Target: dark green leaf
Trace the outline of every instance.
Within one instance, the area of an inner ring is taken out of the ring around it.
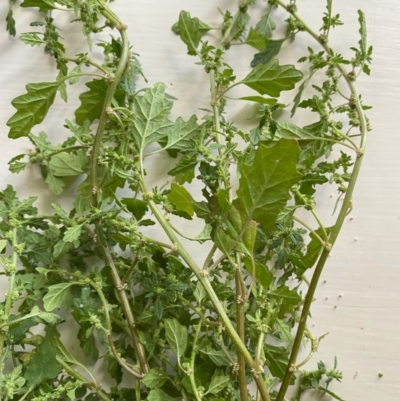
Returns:
[[[61,365],[56,362],[56,349],[47,341],[45,341],[37,347],[28,365],[24,376],[27,381],[28,388],[34,387],[38,384],[47,379],[53,379],[58,376],[62,369]]]
[[[27,93],[16,98],[12,102],[12,104],[18,111],[6,122],[10,129],[8,136],[14,139],[24,136],[28,136],[33,126],[41,123],[44,119],[50,107],[53,103],[56,95],[59,84],[58,82],[45,82],[41,83],[31,84],[26,85]]]
[[[87,120],[91,123],[95,120],[100,118],[108,86],[104,80],[98,79],[86,83],[86,85],[89,89],[89,91],[82,93],[79,97],[81,104],[75,112],[75,116],[77,124],[83,124]]]
[[[171,183],[171,190],[168,194],[168,200],[178,211],[182,211],[186,213],[190,216],[194,216],[194,210],[193,206],[195,202],[191,195],[186,189],[186,188],[175,183]]]
[[[282,380],[286,372],[286,369],[289,362],[289,357],[287,351],[284,347],[278,347],[268,344],[265,348],[267,353],[265,354],[268,367],[272,375]]]
[[[172,319],[164,319],[164,325],[166,337],[169,345],[176,355],[178,360],[183,356],[187,347],[188,332],[186,327],[182,325],[174,318]]]
[[[273,97],[278,97],[281,91],[290,90],[294,88],[296,83],[302,79],[303,75],[300,71],[296,70],[294,66],[290,65],[286,65],[280,66],[277,60],[272,60],[266,64],[259,64],[250,72],[242,82],[242,83],[258,92],[262,95],[266,94]]]
[[[175,176],[176,180],[179,184],[183,184],[187,182],[191,183],[195,175],[194,171],[196,166],[198,162],[197,158],[197,154],[185,154],[183,158],[178,162],[172,170],[168,171],[169,175]]]
[[[267,147],[261,144],[256,151],[254,161],[252,165],[248,165],[242,162],[239,163],[240,178],[239,181],[239,188],[237,192],[238,198],[235,202],[241,205],[246,212],[248,217],[254,219],[268,229],[272,229],[280,211],[284,208],[289,198],[289,190],[301,177],[296,168],[297,159],[300,154],[300,149],[295,141],[281,139],[272,147]]]
[[[229,352],[229,358],[222,350],[206,349],[200,349],[200,352],[205,354],[211,359],[214,364],[220,367],[223,366],[231,366],[231,360],[235,361],[236,359],[236,354],[233,352]]]
[[[200,42],[200,40],[203,34],[200,28],[200,22],[198,18],[191,18],[190,13],[185,11],[181,11],[179,17],[178,26],[179,34],[182,40],[187,46],[189,56],[190,55],[197,55],[197,48]]]
[[[8,31],[10,35],[15,37],[16,33],[15,23],[15,19],[13,17],[13,12],[11,8],[10,8],[7,14],[6,19],[6,30]]]
[[[272,60],[279,52],[283,43],[285,42],[286,38],[279,40],[269,40],[264,50],[263,50],[259,53],[255,54],[253,59],[251,63],[251,67],[255,67],[260,64],[265,64]]]
[[[129,198],[122,198],[121,201],[138,221],[142,219],[146,213],[148,209],[147,203],[144,201],[139,199]]]
[[[260,263],[254,263],[255,269],[255,277],[258,283],[262,285],[264,289],[268,290],[270,287],[274,279],[274,275],[272,272],[268,270],[267,266],[263,265]],[[245,262],[245,266],[246,268],[252,276],[254,275],[253,268],[253,263],[252,263],[250,258],[246,258]]]

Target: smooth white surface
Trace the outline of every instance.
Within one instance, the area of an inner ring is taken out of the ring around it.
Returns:
[[[396,0],[379,1],[375,0],[334,0],[334,7],[347,25],[335,30],[331,45],[339,52],[345,52],[358,41],[357,9],[362,8],[366,15],[370,43],[374,46],[372,77],[360,77],[357,85],[366,103],[375,107],[368,112],[373,128],[369,141],[365,161],[354,197],[354,209],[344,226],[325,271],[313,307],[311,326],[315,335],[330,332],[313,361],[314,366],[319,359],[330,362],[336,354],[344,375],[343,384],[331,386],[346,400],[383,401],[397,399],[400,392],[400,347],[397,340],[400,336],[400,184],[399,131],[397,122],[400,111],[400,29],[398,25],[400,2]],[[195,58],[187,56],[184,44],[170,30],[170,26],[177,20],[180,9],[185,9],[211,25],[219,21],[216,7],[234,10],[236,2],[225,0],[119,0],[111,5],[127,24],[134,51],[140,54],[140,61],[150,85],[163,80],[169,87],[168,92],[179,99],[175,104],[172,116],[199,114],[198,108],[209,106],[208,79],[200,66],[194,66]],[[48,203],[56,199],[41,182],[37,170],[31,169],[18,175],[12,175],[7,168],[7,161],[15,155],[26,151],[30,144],[26,139],[14,141],[8,139],[6,121],[15,112],[9,101],[24,92],[26,83],[54,80],[56,73],[51,62],[41,49],[28,47],[16,40],[7,38],[4,21],[8,2],[4,1],[0,5],[0,81],[1,85],[0,112],[1,141],[0,154],[0,188],[11,182],[23,195],[42,194]],[[61,122],[46,125],[46,131],[52,139],[62,138],[66,131],[60,126],[64,118],[71,118],[78,88],[69,87],[70,104],[66,105],[58,100],[52,108],[49,115],[52,120]],[[300,13],[311,26],[317,29],[325,2],[321,0],[299,1]],[[233,50],[228,60],[235,66],[238,78],[245,76],[253,52],[250,48],[240,47]],[[19,33],[33,30],[28,24],[34,16],[33,12],[16,10],[17,28]],[[325,202],[320,213],[330,216],[332,208],[331,193],[328,189],[320,194],[320,202]],[[61,34],[74,42],[72,54],[85,51],[85,42],[73,40],[71,28]],[[294,52],[303,55],[304,45],[300,43],[289,50],[283,50],[283,55],[288,57]],[[229,115],[245,126],[238,107],[232,109]],[[160,171],[166,171],[167,157],[158,160]],[[266,8],[266,2],[258,1],[255,14]],[[62,15],[57,17],[60,24],[67,19]],[[243,51],[248,56],[236,56]],[[381,378],[377,378],[380,371],[385,375]],[[198,257],[200,262],[204,256],[200,253]],[[308,44],[316,45],[305,38]],[[46,207],[42,200],[40,206]],[[40,132],[36,126],[34,132]]]

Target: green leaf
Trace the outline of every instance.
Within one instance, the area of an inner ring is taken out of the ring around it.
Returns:
[[[166,85],[162,83],[156,83],[153,88],[146,90],[144,96],[135,96],[133,104],[134,106],[134,113],[132,119],[132,125],[134,138],[138,146],[141,151],[147,146],[162,139],[165,136],[164,133],[173,124],[167,117],[173,105],[173,101],[167,98],[165,94]]]
[[[246,97],[241,97],[238,99],[243,100],[244,100],[256,102],[262,104],[266,104],[272,106],[276,104],[277,104],[278,99],[274,98],[265,98],[261,96],[244,96]]]
[[[281,319],[277,319],[276,322],[278,329],[280,337],[282,340],[290,344],[292,343],[293,339],[292,333],[291,332],[291,328],[288,323]]]
[[[122,198],[121,201],[138,221],[142,219],[145,215],[148,209],[148,206],[146,202],[142,200],[138,199],[130,198]]]
[[[60,283],[50,286],[46,295],[43,297],[44,309],[49,312],[55,309],[60,307],[66,310],[71,304],[73,295],[71,291],[71,287],[76,283],[65,282],[67,283]]]
[[[8,163],[10,172],[14,173],[18,173],[22,171],[26,168],[27,164],[27,162],[20,162],[19,160],[23,159],[26,155],[24,154],[19,154],[11,159]]]
[[[360,10],[358,10],[358,14],[359,18],[358,19],[360,26],[359,32],[361,36],[361,38],[359,42],[361,54],[366,58],[367,54],[367,33],[365,17],[364,13]]]
[[[300,103],[303,92],[309,83],[313,76],[316,71],[316,69],[312,69],[312,67],[309,71],[309,74],[307,78],[303,81],[299,87],[298,92],[295,97],[293,106],[291,110],[291,118],[294,115],[299,104]]]
[[[271,38],[273,34],[273,30],[277,27],[276,26],[269,13],[268,13],[264,15],[263,15],[258,23],[257,23],[255,28],[259,33],[264,34],[267,38]]]
[[[262,95],[266,94],[273,97],[278,97],[281,91],[290,90],[294,88],[295,84],[302,79],[303,75],[300,71],[296,70],[294,66],[290,65],[286,65],[280,66],[277,60],[272,60],[266,64],[259,64],[252,70],[242,82],[242,83],[258,92]]]
[[[254,264],[255,268],[255,277],[258,283],[262,285],[264,289],[269,290],[270,287],[274,279],[274,274],[270,271],[268,270],[267,266],[264,265],[260,263],[256,263]],[[245,267],[253,277],[254,274],[253,269],[253,263],[252,263],[250,258],[246,258],[245,261]]]
[[[295,308],[299,306],[302,300],[301,296],[298,293],[295,289],[290,289],[286,286],[282,286],[275,289],[269,291],[270,297],[280,303],[280,308],[279,317],[284,317],[286,313],[292,312]]]
[[[83,124],[87,120],[91,123],[95,120],[100,118],[103,106],[104,101],[108,87],[107,83],[103,80],[99,79],[94,80],[85,84],[89,89],[89,91],[82,93],[79,97],[81,104],[75,112],[75,116],[77,124]]]
[[[174,150],[185,152],[189,151],[193,149],[192,140],[194,138],[201,132],[200,127],[197,123],[197,117],[194,115],[186,122],[180,117],[176,120],[174,124],[169,127],[165,132],[165,137],[159,141],[165,149]]]
[[[217,227],[214,242],[227,256],[233,249],[237,251],[242,252],[248,255],[252,255],[256,236],[256,223],[253,221],[248,221],[245,213],[239,211],[236,207],[232,207],[227,213],[227,219],[225,223],[226,226],[225,231]]]
[[[35,46],[39,46],[44,43],[47,43],[39,37],[36,33],[25,33],[20,35],[19,39],[26,44],[27,44],[33,47]]]
[[[195,168],[198,162],[197,158],[197,154],[194,153],[192,154],[187,153],[175,166],[172,170],[168,171],[169,175],[175,176],[176,181],[180,184],[185,184],[183,183],[187,182],[191,183],[195,175]]]
[[[164,371],[164,370],[157,368],[152,368],[145,376],[142,381],[145,386],[151,389],[161,387],[165,384],[168,379],[168,377]]]
[[[44,323],[51,326],[54,326],[62,322],[63,320],[61,317],[54,313],[41,311],[38,306],[34,306],[30,313],[23,316],[25,320],[26,319],[32,318],[39,323]]]
[[[207,390],[204,394],[205,395],[210,393],[211,394],[216,394],[216,395],[226,387],[231,380],[229,376],[224,376],[217,375],[213,376],[209,386]]]
[[[15,20],[13,17],[13,12],[11,8],[10,7],[6,17],[6,31],[8,31],[10,35],[15,37],[16,35]]]
[[[201,21],[199,21],[199,31],[201,32],[202,36],[212,29],[211,27]],[[181,33],[181,32],[178,21],[171,27],[171,29],[175,34],[180,35]],[[194,19],[196,19],[195,17]]]
[[[62,193],[65,185],[64,181],[60,178],[55,177],[52,172],[53,171],[49,170],[45,181],[48,184],[49,188],[54,194],[59,195]]]
[[[71,71],[69,75],[72,78],[69,78],[69,84],[73,85],[74,84],[80,81],[81,76],[77,75],[81,73],[81,67],[80,65],[76,65]],[[72,126],[72,124],[71,122],[67,120],[67,124]]]
[[[184,354],[187,347],[188,333],[187,328],[179,323],[175,318],[171,319],[165,319],[164,324],[166,338],[170,347],[174,352],[177,356],[178,362]]]
[[[182,211],[186,213],[190,216],[194,216],[194,210],[193,206],[195,202],[191,195],[186,189],[186,188],[175,183],[171,183],[171,190],[168,194],[168,200],[178,211]]]
[[[307,131],[291,123],[287,122],[278,122],[276,127],[277,127],[274,135],[274,139],[282,139],[310,140],[317,139]]]
[[[185,11],[181,11],[179,17],[178,25],[179,31],[180,36],[183,42],[187,45],[188,53],[190,55],[197,55],[197,48],[200,42],[201,38],[203,34],[200,28],[200,22],[198,18],[191,18],[190,13]]]
[[[199,242],[202,243],[211,239],[212,226],[210,224],[206,224],[203,229],[194,239]]]
[[[58,82],[41,82],[43,83],[30,84],[26,85],[27,93],[16,98],[10,103],[18,110],[6,123],[10,128],[8,136],[14,139],[24,136],[28,136],[33,126],[41,123],[44,119],[50,107],[53,103],[56,95],[59,84]]]
[[[248,33],[245,43],[255,48],[260,51],[264,49],[267,45],[268,43],[268,39],[266,35],[256,29],[252,27],[251,27]]]
[[[87,162],[82,156],[82,154],[67,153],[63,152],[64,153],[59,153],[53,156],[49,162],[49,166],[52,171],[53,175],[58,177],[75,176],[80,175],[83,171],[83,167]]]
[[[196,287],[196,288],[193,294],[199,304],[201,304],[203,300],[207,295],[207,294],[203,286],[200,282],[197,282]]]
[[[228,350],[229,355],[230,357],[227,356],[222,350],[208,349],[199,349],[200,352],[205,354],[211,359],[213,363],[219,367],[224,366],[231,366],[231,360],[236,361],[236,355],[235,353]]]
[[[287,351],[284,347],[277,347],[269,344],[265,347],[266,351],[266,361],[269,369],[271,373],[274,377],[277,377],[282,380],[286,372],[286,369],[289,362],[289,357]]]
[[[238,198],[234,201],[241,205],[246,212],[248,217],[258,222],[264,227],[268,229],[272,229],[280,211],[284,208],[289,198],[289,191],[292,186],[301,179],[301,175],[298,173],[296,168],[297,160],[300,154],[300,149],[295,141],[281,139],[273,147],[267,147],[261,144],[256,151],[254,160],[252,165],[245,164],[243,161],[239,161],[239,169],[240,173],[239,188],[237,192]]]
[[[47,379],[53,379],[57,377],[62,370],[62,367],[56,361],[56,349],[46,340],[37,347],[27,366],[26,371],[24,377],[27,381],[28,388],[34,387],[38,384]]]
[[[54,1],[50,0],[24,0],[20,7],[22,7],[26,8],[31,7],[39,7],[40,11],[47,11],[52,10],[56,8]]]
[[[251,63],[251,67],[255,67],[260,64],[265,64],[272,60],[279,52],[281,48],[283,43],[285,42],[286,38],[279,40],[270,40],[266,46],[265,49],[258,53],[254,55],[254,57]]]
[[[70,227],[65,231],[63,239],[64,242],[70,242],[72,243],[78,240],[80,236],[82,230],[83,224],[79,224],[81,225],[77,225]]]
[[[172,397],[167,394],[162,390],[158,388],[151,390],[147,398],[147,401],[177,401],[177,398]]]

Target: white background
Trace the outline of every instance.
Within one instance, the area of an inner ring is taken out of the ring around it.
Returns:
[[[343,384],[331,387],[346,400],[381,401],[397,399],[400,392],[400,317],[400,271],[400,159],[398,155],[400,147],[400,136],[397,122],[400,112],[400,29],[398,23],[400,15],[400,2],[396,0],[334,0],[335,12],[339,12],[346,26],[335,29],[331,44],[338,51],[348,55],[348,47],[357,45],[358,37],[357,9],[362,8],[366,15],[369,41],[374,47],[372,77],[361,77],[357,84],[365,103],[374,106],[368,113],[373,129],[370,135],[365,161],[354,197],[354,209],[344,226],[322,278],[313,307],[312,329],[315,335],[331,332],[321,344],[318,355],[313,360],[314,365],[320,359],[330,362],[336,354],[344,375]],[[119,0],[111,5],[129,28],[129,36],[135,52],[139,53],[143,69],[150,85],[160,81],[167,83],[169,93],[178,98],[172,115],[187,117],[194,113],[201,115],[197,108],[209,106],[208,79],[200,66],[194,65],[195,59],[186,55],[185,47],[170,30],[182,8],[213,26],[219,23],[217,8],[234,10],[236,2],[225,0]],[[39,205],[43,208],[56,199],[41,182],[37,170],[31,168],[25,173],[13,176],[8,170],[7,161],[16,154],[26,152],[31,144],[25,139],[14,141],[7,138],[8,129],[5,124],[14,111],[9,101],[25,92],[24,86],[28,83],[54,80],[56,73],[51,62],[41,49],[29,47],[7,36],[4,20],[8,2],[3,0],[0,5],[0,136],[0,188],[11,182],[23,195],[43,195]],[[54,122],[44,126],[49,136],[58,142],[66,132],[62,126],[64,118],[71,118],[79,88],[71,87],[68,92],[72,103],[56,102],[49,115]],[[300,13],[314,29],[318,29],[324,5],[323,0],[299,0]],[[228,60],[235,66],[238,79],[245,76],[254,50],[239,46],[234,48]],[[85,43],[73,30],[76,25],[69,27],[67,15],[56,16],[57,23],[67,27],[62,36],[71,41],[70,55],[86,50]],[[27,25],[35,17],[35,13],[27,10],[20,11],[15,7],[18,33],[35,30]],[[306,44],[314,44],[304,37],[305,42],[297,41],[292,49],[283,49],[282,53],[285,58],[294,60],[303,54]],[[332,211],[332,192],[329,188],[320,194],[320,213],[329,217]],[[239,109],[249,112],[251,106],[245,103],[231,107],[229,116],[244,127],[247,123]],[[266,2],[259,1],[253,15],[259,14],[266,8]],[[156,165],[160,172],[165,170],[168,160],[161,158]],[[196,255],[200,262],[205,254],[201,252]],[[383,372],[383,377],[378,379],[378,372]],[[239,92],[247,95],[252,94],[248,91]],[[199,231],[200,226],[189,230]],[[34,134],[40,130],[35,126]]]

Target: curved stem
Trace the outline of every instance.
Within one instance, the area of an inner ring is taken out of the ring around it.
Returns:
[[[201,323],[199,322],[196,327],[196,329],[192,345],[192,351],[190,361],[190,366],[189,377],[191,385],[196,401],[202,401],[201,397],[198,390],[197,386],[195,382],[194,368],[195,366],[195,360],[197,353],[197,343],[199,336],[201,327]]]
[[[299,223],[303,226],[318,239],[321,244],[321,245],[325,246],[326,244],[326,243],[311,227],[302,220],[295,216],[292,217],[293,220],[298,222]]]
[[[342,74],[350,89],[355,106],[360,122],[360,129],[361,137],[360,146],[357,153],[357,158],[355,162],[348,186],[338,218],[329,235],[329,243],[333,246],[341,230],[349,208],[351,207],[352,197],[362,163],[366,144],[367,125],[358,94],[353,81],[349,76],[343,65],[339,64],[336,66]],[[288,366],[277,397],[275,401],[283,401],[293,373],[305,329],[308,316],[318,282],[330,252],[330,247],[323,248],[323,250],[316,265],[304,303]],[[300,18],[295,12],[290,12],[293,17],[300,23],[301,23],[306,31],[319,42],[328,54],[333,53],[326,43],[321,41],[319,35],[310,29]],[[286,5],[280,0],[276,0],[276,3],[289,11]]]

